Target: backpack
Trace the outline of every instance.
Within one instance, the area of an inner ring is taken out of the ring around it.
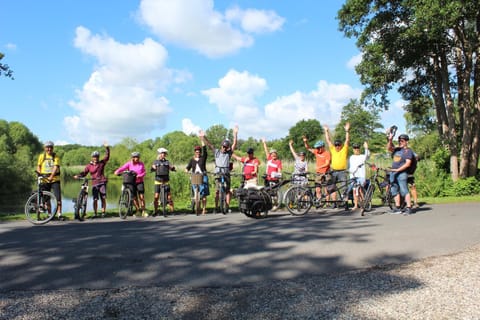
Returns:
[[[413,155],[413,159],[412,157],[410,166],[407,169],[407,173],[410,174],[410,175],[415,173],[417,166],[418,161],[417,156],[417,155],[412,149]]]

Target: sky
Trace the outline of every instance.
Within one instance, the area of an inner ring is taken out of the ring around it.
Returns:
[[[274,139],[286,137],[289,129],[301,120],[315,119],[332,128],[339,122],[342,108],[352,99],[359,98],[363,88],[353,67],[362,59],[353,39],[348,39],[338,29],[337,13],[344,1],[292,0],[273,1],[261,0],[120,0],[41,0],[0,0],[2,15],[0,22],[0,51],[6,55],[1,62],[13,69],[15,80],[0,77],[0,119],[23,122],[41,141],[50,140],[59,145],[73,143],[92,146],[107,143],[113,145],[129,137],[139,142],[160,137],[175,130],[190,134],[220,124],[228,128],[239,127],[239,138]],[[401,130],[405,128],[403,101],[392,99],[389,111],[382,113],[382,123],[386,129],[395,123]]]

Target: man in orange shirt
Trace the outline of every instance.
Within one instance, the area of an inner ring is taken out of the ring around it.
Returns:
[[[316,173],[317,175],[315,180],[316,192],[316,196],[319,200],[321,197],[321,188],[322,184],[325,180],[325,174],[329,171],[330,167],[331,159],[331,153],[325,150],[325,143],[320,140],[315,143],[314,148],[309,147],[307,136],[303,136],[303,140],[305,148],[309,151],[315,155],[316,161]]]

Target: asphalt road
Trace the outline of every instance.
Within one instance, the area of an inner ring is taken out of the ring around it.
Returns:
[[[238,213],[223,215],[210,213],[206,216],[182,215],[165,218],[161,217],[128,219],[109,218],[86,221],[51,222],[43,226],[33,226],[27,222],[0,223],[0,291],[86,288],[95,289],[131,286],[176,285],[199,287],[215,287],[225,285],[242,286],[269,279],[293,279],[311,275],[346,271],[380,265],[403,263],[427,257],[455,253],[480,242],[480,203],[464,203],[443,205],[425,205],[409,217],[388,214],[360,217],[358,212],[348,213],[338,210],[311,212],[304,216],[296,217],[284,212],[271,213],[268,219],[255,220]]]

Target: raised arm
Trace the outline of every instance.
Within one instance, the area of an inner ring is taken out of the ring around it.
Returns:
[[[266,158],[268,158],[269,152],[268,154],[268,149],[266,143],[266,139],[264,138],[262,138],[262,142]]]
[[[309,152],[314,153],[314,150],[309,146],[308,142],[308,138],[304,135],[302,137],[304,144],[304,148],[305,146],[306,150],[311,151]]]
[[[233,142],[231,148],[232,152],[234,152],[236,148],[237,144],[238,131],[239,129],[238,125],[236,125],[233,130]]]
[[[330,138],[330,133],[329,129],[327,125],[325,125],[324,128],[324,132],[326,141],[329,147],[332,147],[333,145],[333,144]]]
[[[350,131],[350,123],[348,122],[347,121],[344,127],[345,131],[345,146],[348,148],[350,140],[349,129]]]
[[[291,140],[293,139],[289,140],[289,148],[291,152],[291,153],[296,160],[297,156],[297,155],[293,146],[293,140]]]
[[[387,140],[386,150],[389,152],[393,152],[393,151],[395,147],[393,144],[393,134],[390,132],[388,136],[388,142]]]
[[[205,132],[202,130],[200,130],[198,135],[202,143],[202,145],[207,145],[212,151],[213,152],[215,151],[215,147],[213,145],[207,138],[205,135]]]

